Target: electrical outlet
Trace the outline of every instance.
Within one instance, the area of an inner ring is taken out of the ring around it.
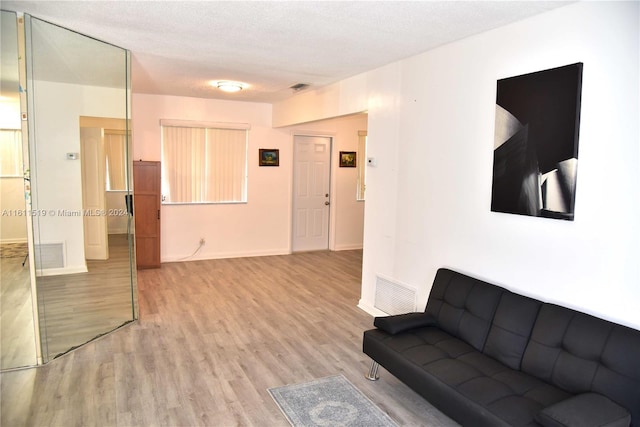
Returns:
[[[203,238],[201,238],[199,243],[200,245],[204,245],[205,243],[205,239]]]

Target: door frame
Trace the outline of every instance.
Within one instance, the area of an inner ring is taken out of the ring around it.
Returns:
[[[82,197],[84,253],[85,260],[109,260],[109,241],[108,236],[106,191],[105,183],[106,179],[104,141],[104,128],[80,126],[79,130],[80,138],[81,187]],[[90,186],[98,185],[98,203],[97,212],[87,213],[91,210],[88,206],[87,197],[91,190]],[[100,235],[99,241],[91,250],[89,237],[91,229]],[[99,135],[93,149],[90,144],[94,143],[92,136],[86,137],[87,133],[92,131]],[[91,168],[96,165],[96,169]]]
[[[294,186],[294,168],[295,138],[299,136],[304,137],[324,137],[329,139],[329,192],[330,196],[329,199],[330,205],[328,223],[328,251],[335,251],[335,232],[336,210],[334,206],[335,200],[335,175],[334,146],[336,133],[332,132],[312,131],[296,130],[291,132],[291,141],[290,145],[291,153],[291,178],[289,181],[289,195],[290,195],[288,212],[289,218],[289,254],[293,253],[293,204],[294,196],[293,192]]]
[[[129,152],[131,148],[131,120],[122,118],[110,117],[99,117],[84,115],[79,116],[79,129],[81,153],[80,154],[81,168],[85,168],[83,155],[84,141],[82,137],[82,129],[99,129],[101,132],[102,155],[101,164],[103,165],[102,176],[103,183],[106,182],[106,168],[105,161],[106,155],[104,146],[105,130],[115,130],[125,132],[127,140],[125,158],[126,165],[125,176],[126,190],[114,190],[127,194],[133,194],[132,186],[129,181],[130,169],[132,168],[131,157]],[[106,241],[107,259],[109,256],[109,247],[108,243],[109,237],[109,223],[107,214],[104,225],[106,235]],[[85,184],[84,171],[82,174],[83,212],[86,210],[84,198]],[[108,213],[109,207],[107,204],[107,190],[104,186],[105,209],[104,213]],[[130,216],[127,220],[133,222]],[[85,246],[87,237],[85,231]],[[87,258],[85,248],[85,260]]]

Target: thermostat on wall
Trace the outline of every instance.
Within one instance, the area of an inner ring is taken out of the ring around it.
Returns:
[[[79,154],[77,153],[67,153],[66,156],[67,159],[70,160],[77,160],[79,158]]]

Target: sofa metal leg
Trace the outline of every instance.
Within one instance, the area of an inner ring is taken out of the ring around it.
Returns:
[[[378,371],[379,365],[376,361],[372,361],[372,363],[368,374],[364,377],[371,381],[375,381],[379,379]]]

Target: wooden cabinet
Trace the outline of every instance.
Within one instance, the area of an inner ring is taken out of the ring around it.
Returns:
[[[134,190],[134,208],[136,252],[136,264],[138,269],[160,267],[160,233],[161,191],[161,163],[156,161],[134,161],[133,166]]]

